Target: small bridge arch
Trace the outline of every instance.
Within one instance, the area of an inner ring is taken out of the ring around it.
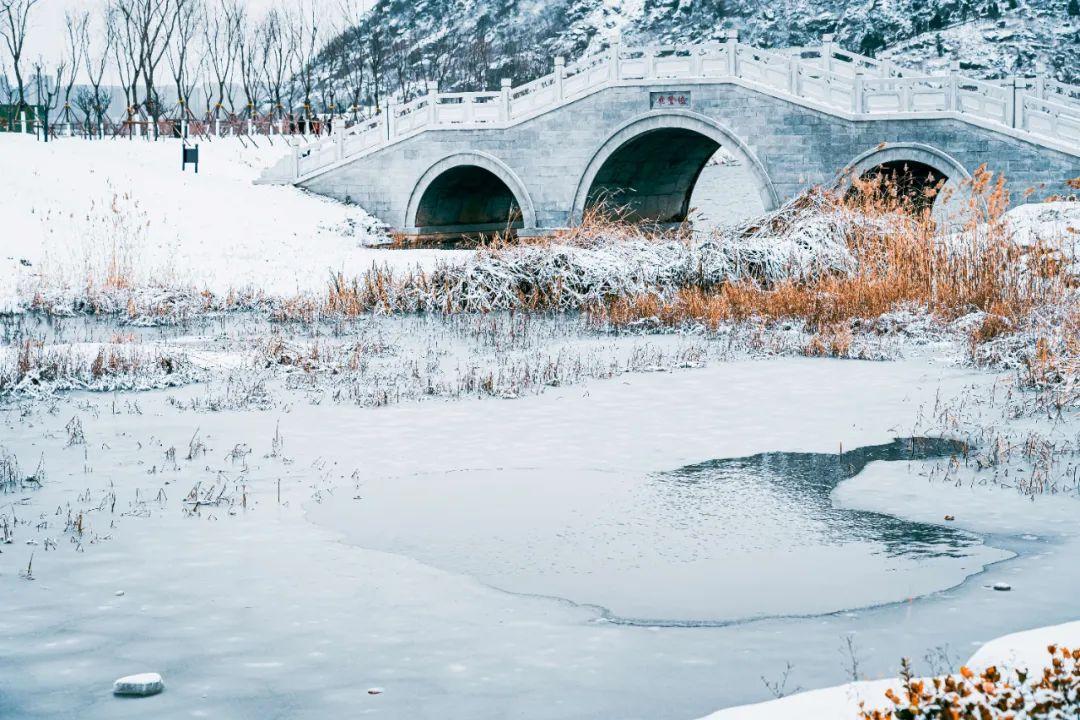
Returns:
[[[842,173],[842,182],[849,186],[856,179],[868,178],[876,174],[883,175],[900,184],[900,190],[916,198],[928,188],[940,184],[948,200],[944,206],[936,202],[941,193],[929,200],[926,205],[933,208],[935,216],[944,219],[961,203],[965,203],[970,194],[964,187],[965,182],[971,180],[971,174],[958,160],[941,150],[923,143],[883,143],[857,156]]]
[[[478,234],[508,231],[536,231],[536,218],[533,203],[525,185],[512,169],[493,155],[478,151],[456,153],[443,158],[428,168],[415,183],[407,205],[403,226],[409,234],[445,237],[449,239]]]
[[[698,179],[708,161],[721,146],[745,165],[765,210],[774,209],[779,203],[778,196],[764,166],[744,141],[727,128],[709,117],[685,110],[662,110],[645,113],[628,121],[615,130],[592,156],[578,184],[573,203],[572,223],[580,224],[589,208],[609,197],[614,205],[625,205],[630,219],[667,223],[686,221],[691,196]]]

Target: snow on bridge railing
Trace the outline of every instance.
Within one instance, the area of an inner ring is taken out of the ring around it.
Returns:
[[[293,182],[428,129],[506,127],[608,87],[621,84],[634,85],[673,80],[735,82],[828,112],[852,116],[930,117],[953,112],[960,118],[1023,133],[1049,147],[1080,146],[1080,87],[1063,84],[1045,76],[1045,67],[1037,66],[1037,77],[987,81],[961,76],[958,62],[951,65],[948,75],[914,76],[890,63],[840,49],[828,34],[820,47],[765,50],[739,42],[736,31],[729,31],[725,42],[696,45],[625,48],[616,39],[611,46],[567,64],[562,57],[555,58],[553,73],[516,87],[504,79],[498,92],[439,93],[433,83],[428,85],[426,94],[408,103],[388,106],[382,114],[346,129],[336,126],[331,137],[294,149]]]
[[[860,73],[882,77],[902,76],[902,70],[889,61],[876,59],[853,52],[845,51],[836,44],[834,35],[827,34],[822,37],[822,45],[814,47],[796,47],[783,50],[783,54],[798,58],[804,64],[816,65],[825,69],[843,76],[852,77]]]
[[[1044,100],[1034,96],[1024,96],[1018,108],[1020,112],[1018,127],[1033,134],[1054,137],[1069,143],[1080,145],[1080,117],[1074,105],[1068,105],[1052,100]]]

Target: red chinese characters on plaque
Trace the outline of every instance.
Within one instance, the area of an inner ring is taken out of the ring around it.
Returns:
[[[691,106],[691,95],[690,91],[659,91],[650,93],[650,109],[664,109],[669,108],[680,109],[689,109]]]

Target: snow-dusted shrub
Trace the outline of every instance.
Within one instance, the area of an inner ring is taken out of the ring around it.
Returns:
[[[979,675],[964,666],[957,675],[924,679],[914,679],[909,663],[904,660],[902,675],[903,685],[899,693],[888,690],[885,695],[892,704],[892,708],[867,710],[860,713],[862,720],[1074,720],[1080,716],[1080,650],[1051,645],[1047,648],[1051,661],[1039,674],[1016,668],[1002,671],[992,665]]]
[[[782,208],[751,223],[719,232],[704,240],[647,232],[627,226],[600,225],[541,240],[482,248],[464,262],[440,263],[432,272],[397,276],[383,268],[374,268],[364,276],[349,280],[339,275],[333,278],[325,310],[331,314],[358,314],[374,310],[385,312],[484,312],[496,310],[578,310],[613,299],[641,296],[671,297],[682,288],[711,288],[735,282],[752,282],[766,287],[782,281],[802,281],[826,275],[851,273],[857,266],[846,242],[852,226],[864,221],[860,216],[830,208],[824,195],[814,193],[797,198]]]

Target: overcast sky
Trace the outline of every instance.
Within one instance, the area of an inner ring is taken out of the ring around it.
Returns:
[[[28,66],[41,55],[50,60],[57,58],[63,53],[66,45],[65,28],[65,11],[71,10],[90,9],[95,22],[100,22],[100,10],[106,4],[105,0],[41,0],[31,11],[24,62]],[[257,14],[276,4],[289,4],[297,0],[242,0],[252,13]],[[339,4],[338,0],[314,0],[324,11],[334,13],[336,21]],[[369,7],[375,0],[361,0],[365,7]],[[10,67],[10,60],[5,57],[2,62]],[[218,0],[204,0],[210,3]]]

